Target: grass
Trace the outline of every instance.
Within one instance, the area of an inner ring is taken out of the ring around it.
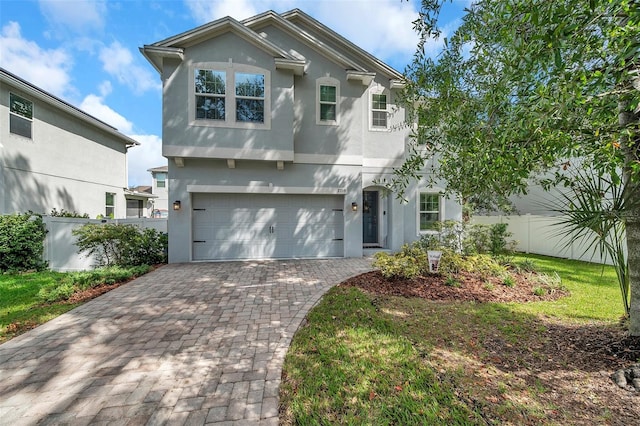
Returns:
[[[497,423],[518,424],[547,423],[551,414],[559,424],[569,423],[582,412],[559,410],[556,401],[547,397],[548,390],[555,386],[556,378],[521,372],[547,361],[544,319],[550,317],[562,322],[591,324],[595,321],[611,324],[619,319],[623,311],[614,271],[610,268],[579,262],[534,256],[516,256],[519,261],[535,262],[539,271],[552,275],[557,271],[563,283],[571,292],[571,296],[557,301],[524,304],[437,302],[414,298],[372,296],[353,288],[334,287],[308,315],[308,322],[295,336],[285,361],[280,395],[282,423],[307,425],[350,424],[456,425]],[[607,420],[607,409],[595,417],[595,422]]]
[[[127,269],[113,268],[82,272],[64,273],[49,271],[24,273],[20,274],[0,274],[0,343],[4,342],[27,330],[52,319],[76,307],[82,303],[71,303],[65,302],[73,293],[102,285],[125,281],[148,272],[149,268],[145,266]]]

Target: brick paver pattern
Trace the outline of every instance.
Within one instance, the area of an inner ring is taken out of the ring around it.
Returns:
[[[283,361],[292,338],[307,313],[328,289],[349,277],[371,269],[371,259],[336,259],[173,264],[164,266],[81,306],[0,346],[0,424],[21,425],[44,424],[95,425],[101,424],[126,425],[186,424],[273,425],[278,424],[279,390]]]

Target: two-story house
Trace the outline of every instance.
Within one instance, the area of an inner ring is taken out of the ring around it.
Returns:
[[[126,214],[125,189],[127,185],[127,149],[139,144],[107,124],[13,74],[0,67],[0,214],[23,213],[29,211],[47,214],[53,209],[97,216],[124,218]]]
[[[169,202],[168,199],[168,166],[161,166],[148,169],[152,176],[152,182],[151,191],[155,196],[153,207],[152,217],[159,218],[164,218],[168,217]]]
[[[409,135],[403,111],[396,103],[397,91],[403,87],[403,75],[298,9],[282,14],[269,11],[240,22],[229,16],[141,48],[142,53],[160,74],[163,86],[163,155],[169,159],[169,262],[229,259],[319,257],[360,257],[369,248],[399,249],[403,243],[415,240],[436,220],[460,217],[460,204],[442,197],[438,188],[430,188],[422,181],[410,187],[403,204],[392,194],[386,195],[377,182],[403,163]]]

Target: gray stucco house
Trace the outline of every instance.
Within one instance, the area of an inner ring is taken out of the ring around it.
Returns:
[[[0,214],[23,213],[29,211],[48,214],[52,209],[89,214],[90,218],[100,215],[107,217],[124,218],[126,214],[125,190],[127,186],[127,149],[139,143],[120,133],[116,129],[0,67]]]
[[[375,181],[388,176],[403,162],[409,135],[403,109],[396,105],[397,91],[403,87],[403,75],[298,9],[281,14],[269,11],[240,22],[228,16],[139,49],[159,73],[163,84],[163,155],[168,158],[169,218],[169,262],[234,259],[317,257],[359,257],[371,249],[399,249],[403,243],[417,239],[433,220],[460,219],[460,203],[441,197],[440,190],[418,182],[407,192],[408,202],[403,204],[392,194],[386,197]]]

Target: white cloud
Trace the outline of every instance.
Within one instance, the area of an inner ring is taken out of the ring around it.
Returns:
[[[22,37],[20,24],[14,22],[10,22],[2,28],[0,35],[0,66],[44,90],[61,97],[67,95],[74,90],[70,82],[70,76],[72,61],[71,55],[63,49],[43,49],[36,43]]]
[[[224,0],[220,1],[202,0],[197,0],[193,1],[184,1],[190,11],[192,16],[200,25],[226,16],[230,16],[236,19],[243,19],[254,15],[265,10],[254,7],[258,2],[247,0]]]
[[[128,162],[128,178],[130,186],[151,185],[151,175],[147,170],[151,168],[162,166],[167,164],[167,159],[162,156],[162,144],[161,137],[154,135],[127,135],[142,144],[129,149],[127,156]]]
[[[93,0],[69,0],[65,1],[51,0],[40,0],[40,10],[50,23],[59,29],[70,29],[79,32],[104,28],[107,9],[106,2]]]
[[[133,55],[126,47],[122,46],[119,42],[115,41],[109,46],[103,47],[100,52],[99,57],[103,65],[104,70],[115,77],[120,83],[125,85],[136,93],[141,94],[149,90],[159,90],[161,86],[157,76],[151,73],[149,69],[136,64]]]
[[[413,2],[402,2],[395,0],[376,0],[374,1],[350,1],[322,2],[310,10],[310,14],[316,19],[365,50],[383,60],[395,56],[401,56],[405,55],[408,61],[414,53],[419,38],[413,29],[412,22],[418,18],[418,13]]]
[[[97,118],[114,127],[119,131],[126,134],[132,132],[133,126],[132,122],[131,122],[108,106],[104,102],[104,98],[93,94],[90,94],[84,98],[79,108],[89,114]]]

